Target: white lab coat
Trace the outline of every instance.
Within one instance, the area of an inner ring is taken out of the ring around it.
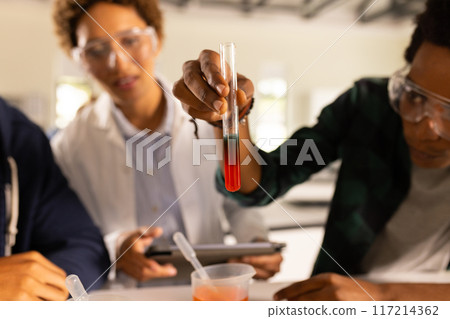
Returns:
[[[93,105],[86,106],[69,125],[52,139],[51,143],[55,157],[70,185],[78,195],[102,232],[112,261],[115,261],[119,235],[126,231],[135,230],[138,226],[135,208],[134,169],[126,166],[125,141],[115,121],[112,111],[114,105],[110,96],[104,92]],[[223,242],[225,215],[231,231],[240,242],[247,242],[256,237],[267,238],[267,231],[263,223],[261,215],[253,209],[242,208],[216,191],[214,178],[217,167],[217,162],[202,160],[201,166],[192,166],[193,153],[192,142],[194,138],[194,125],[189,121],[190,117],[183,111],[180,103],[166,94],[166,103],[173,103],[174,115],[171,144],[172,156],[171,168],[176,192],[178,197],[189,188],[198,177],[199,179],[179,200],[182,218],[189,241],[194,244]],[[200,138],[215,138],[210,125],[202,121],[198,121],[198,134]],[[165,91],[171,92],[170,87],[165,83]]]

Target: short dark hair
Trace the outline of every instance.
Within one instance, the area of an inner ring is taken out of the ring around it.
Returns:
[[[450,49],[450,0],[428,0],[426,4],[426,10],[417,16],[416,21],[416,27],[411,39],[410,45],[405,52],[405,59],[411,64],[419,48],[423,42],[429,42],[436,45],[449,48]]]
[[[163,20],[161,10],[160,11],[158,0],[80,0],[76,1],[68,0],[55,0],[53,7],[53,19],[55,31],[60,45],[66,54],[70,55],[71,49],[77,46],[76,29],[80,19],[85,13],[80,7],[81,6],[84,10],[88,10],[92,6],[97,3],[103,2],[134,7],[138,13],[147,24],[154,27],[157,34],[162,42],[163,36]]]

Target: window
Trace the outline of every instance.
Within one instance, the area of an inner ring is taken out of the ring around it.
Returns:
[[[63,77],[57,82],[56,93],[56,117],[55,124],[58,129],[64,128],[75,116],[80,108],[90,102],[92,97],[92,90],[89,84],[83,79],[75,77]]]
[[[254,142],[260,148],[265,151],[269,151],[273,150],[281,144],[287,137],[287,96],[286,98],[287,82],[283,76],[283,69],[271,67],[271,72],[257,83],[256,88],[256,99],[254,109],[250,123]]]

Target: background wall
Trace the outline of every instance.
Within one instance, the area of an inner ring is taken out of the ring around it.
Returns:
[[[311,116],[309,106],[312,90],[325,90],[337,91],[349,87],[354,80],[363,76],[378,76],[389,75],[403,64],[402,56],[412,30],[411,22],[384,20],[366,25],[356,24],[297,81],[310,64],[333,43],[356,18],[352,15],[346,15],[333,11],[319,19],[305,21],[293,14],[257,14],[245,15],[236,10],[210,10],[194,8],[183,10],[165,5],[166,36],[162,53],[158,61],[158,68],[170,81],[180,78],[182,62],[195,58],[203,48],[218,50],[219,42],[232,41],[236,43],[238,52],[238,71],[253,79],[255,83],[271,69],[281,70],[288,84],[297,83],[287,92],[288,106],[288,130],[291,131],[310,120]],[[26,111],[43,126],[48,128],[54,122],[55,84],[61,75],[82,74],[59,51],[53,34],[50,16],[50,1],[12,0],[0,0],[0,38],[2,42],[0,54],[0,95],[31,100]]]
[[[296,16],[290,15],[253,15],[249,17],[235,11],[212,12],[208,10],[192,10],[180,11],[169,7],[166,11],[166,37],[163,51],[159,60],[160,69],[171,80],[177,80],[181,75],[181,65],[185,60],[197,58],[200,51],[205,48],[217,50],[220,42],[232,41],[236,43],[238,70],[256,82],[264,75],[265,69],[272,67],[285,70],[285,75],[288,85],[295,84],[287,93],[289,118],[288,128],[290,132],[310,119],[308,105],[311,90],[320,88],[344,89],[350,86],[354,80],[364,76],[388,76],[403,65],[403,52],[408,43],[412,28],[410,22],[396,23],[389,21],[366,25],[357,24],[352,28],[310,68],[311,64],[320,55],[334,42],[354,20],[354,16],[343,18],[329,18],[305,22]],[[308,67],[309,69],[301,78],[297,80]]]
[[[55,92],[54,87],[57,76],[53,67],[57,53],[57,47],[53,36],[50,18],[50,6],[48,2],[30,1],[11,1],[0,1],[0,39],[1,43],[0,56],[0,95],[24,101],[27,114],[42,125],[46,127],[50,126],[54,115],[53,110]]]

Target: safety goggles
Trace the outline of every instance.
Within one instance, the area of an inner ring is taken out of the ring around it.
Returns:
[[[450,99],[444,97],[423,88],[416,84],[407,77],[411,68],[407,66],[394,74],[389,81],[388,88],[391,105],[396,112],[405,120],[412,123],[418,123],[426,117],[431,119],[432,127],[433,131],[446,140],[450,140]]]
[[[157,49],[158,39],[154,28],[150,26],[144,29],[135,28],[114,34],[112,37],[105,37],[92,40],[82,47],[76,47],[72,49],[72,55],[75,61],[80,62],[90,71],[94,72],[108,68],[113,68],[115,67],[118,54],[127,57],[138,62],[145,60]]]

